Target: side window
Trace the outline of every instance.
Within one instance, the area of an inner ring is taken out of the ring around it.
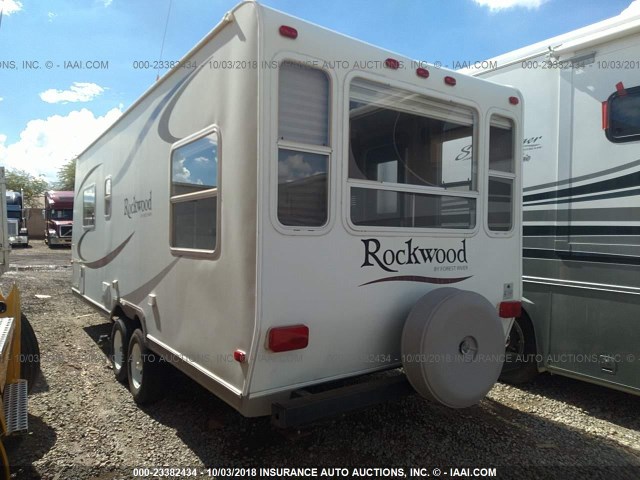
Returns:
[[[219,139],[217,129],[214,129],[173,149],[171,155],[171,191],[170,195],[171,211],[171,225],[170,244],[173,249],[195,250],[211,253],[217,250],[219,234],[219,214],[218,209],[219,181]]]
[[[321,227],[328,222],[328,171],[330,150],[329,125],[329,78],[325,72],[298,64],[284,62],[279,69],[278,152],[278,199],[277,214],[279,222],[286,226]]]
[[[489,153],[488,205],[487,221],[489,230],[499,232],[509,232],[513,226],[515,168],[514,149],[514,132],[512,120],[494,115],[491,118],[490,130]]]
[[[112,177],[107,177],[105,181],[104,188],[104,214],[106,219],[110,219],[112,210],[112,193],[111,195]]]
[[[611,95],[607,101],[603,106],[604,110],[603,115],[606,136],[612,142],[617,143],[621,143],[640,140],[640,86],[627,89],[623,89]]]
[[[96,202],[96,186],[92,185],[83,190],[83,227],[91,228],[95,226]]]

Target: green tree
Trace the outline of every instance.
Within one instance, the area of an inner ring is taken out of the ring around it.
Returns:
[[[41,178],[38,178],[23,170],[7,170],[5,177],[7,190],[22,192],[24,205],[27,207],[38,207],[37,198],[43,195],[45,191],[49,188],[48,182]]]
[[[59,190],[73,191],[75,182],[76,158],[73,158],[63,165],[59,170],[57,175],[58,181],[54,187]]]

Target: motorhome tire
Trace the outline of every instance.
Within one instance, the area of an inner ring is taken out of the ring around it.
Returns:
[[[495,384],[501,371],[504,351],[504,332],[495,307],[480,294],[449,287],[445,287],[428,292],[414,305],[405,322],[401,340],[402,363],[409,382],[421,396],[453,408],[464,408],[478,403]]]
[[[28,392],[33,388],[40,372],[40,352],[38,340],[30,323],[25,315],[21,313],[21,352],[20,361],[21,377],[27,380]]]
[[[129,342],[127,360],[128,380],[129,388],[134,400],[138,404],[147,404],[152,403],[160,399],[162,391],[161,386],[160,365],[159,361],[160,357],[148,349],[145,344],[144,334],[141,329],[136,329],[132,334]]]
[[[499,379],[503,382],[514,384],[523,384],[532,381],[538,374],[537,362],[535,357],[537,352],[534,329],[531,321],[524,311],[522,316],[515,319],[510,332],[506,348],[505,363]]]
[[[115,378],[120,382],[126,383],[128,377],[127,370],[127,352],[132,330],[130,323],[125,319],[118,317],[114,317],[114,321],[111,336],[111,362]]]

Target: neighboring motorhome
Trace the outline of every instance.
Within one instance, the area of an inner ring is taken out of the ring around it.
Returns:
[[[495,58],[499,68],[473,72],[480,77],[519,88],[525,97],[524,180],[524,315],[514,325],[508,349],[514,359],[516,355],[529,360],[507,362],[504,378],[514,381],[528,380],[540,370],[546,370],[633,393],[640,394],[640,188],[640,16],[622,15]],[[508,372],[509,364],[517,368]]]
[[[15,191],[6,191],[6,210],[9,239],[9,243],[13,246],[27,247],[29,241],[28,232],[24,215],[24,209],[22,193]]]
[[[273,413],[278,425],[289,425],[375,397],[358,385],[316,395],[299,393],[315,385],[403,366],[410,383],[423,396],[458,409],[479,402],[498,379],[507,334],[521,303],[520,169],[522,104],[517,90],[422,64],[251,2],[242,3],[226,14],[221,23],[77,158],[73,238],[73,290],[112,318],[113,367],[117,379],[125,381],[139,404],[157,398],[161,391],[156,361],[160,355],[248,417]]]
[[[73,219],[74,191],[49,191],[45,193],[45,208],[44,212],[45,222],[45,243],[51,248],[59,246],[71,246],[72,241]]]

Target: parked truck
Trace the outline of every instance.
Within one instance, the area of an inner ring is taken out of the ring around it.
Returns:
[[[507,351],[509,355],[502,378],[515,382],[531,380],[539,371],[548,371],[640,395],[640,16],[621,15],[494,58],[498,68],[472,72],[477,76],[521,89],[525,98],[524,179],[524,292],[523,315],[514,322]]]
[[[45,193],[45,208],[44,212],[45,222],[45,243],[51,248],[59,246],[71,246],[73,225],[73,217],[74,195],[74,191],[49,191]]]
[[[6,200],[6,219],[8,226],[9,243],[13,246],[18,246],[27,247],[29,239],[28,236],[28,232],[24,212],[23,197],[21,192],[13,191],[7,191],[5,196]]]
[[[166,359],[246,416],[270,415],[279,426],[293,425],[390,394],[391,382],[371,383],[313,393],[313,387],[404,366],[398,388],[411,386],[423,396],[456,409],[478,403],[492,387],[500,374],[505,338],[520,307],[521,283],[520,170],[522,109],[518,90],[422,64],[251,2],[238,4],[176,67],[157,82],[77,158],[73,238],[73,290],[112,319],[112,366],[117,380],[127,381],[136,403],[148,403],[169,389],[158,372],[157,358]],[[241,60],[247,68],[215,68]],[[341,52],[337,63],[331,52]]]

